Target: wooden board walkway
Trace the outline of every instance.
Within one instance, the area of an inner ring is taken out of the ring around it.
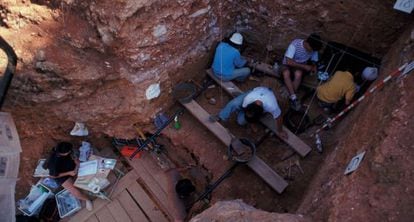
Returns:
[[[269,129],[282,140],[286,143],[299,154],[303,157],[307,155],[311,150],[311,148],[298,137],[294,134],[288,129],[284,126],[283,127],[283,128],[288,135],[288,138],[286,139],[283,138],[278,135],[276,127],[274,123],[275,122],[273,118],[269,115],[265,115],[260,121],[265,126]],[[234,97],[239,94],[243,93],[234,83],[230,81],[224,82],[219,79],[213,74],[211,69],[207,70],[206,69],[207,74],[229,94]]]
[[[213,122],[209,121],[210,114],[206,111],[195,101],[191,100],[190,102],[181,104],[206,127],[227,147],[229,146],[231,142],[234,137],[227,129],[217,122]],[[246,164],[272,188],[279,193],[282,193],[288,184],[284,179],[275,172],[262,160],[256,156]]]
[[[102,200],[98,198],[93,201],[94,207],[93,211],[90,212],[85,209],[83,209],[70,218],[64,218],[64,221],[77,222],[87,221],[100,222],[167,222],[172,220],[168,211],[167,202],[159,202],[158,198],[153,196],[153,190],[148,188],[149,185],[154,185],[154,179],[147,184],[142,176],[147,169],[142,168],[139,172],[135,169],[129,172],[120,180],[111,197],[111,201]],[[163,190],[161,194],[165,196],[165,192]],[[143,177],[148,176],[148,173]],[[140,167],[143,167],[143,163]]]

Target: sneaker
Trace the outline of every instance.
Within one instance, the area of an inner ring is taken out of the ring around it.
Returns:
[[[293,110],[298,111],[301,109],[301,105],[299,100],[297,99],[290,99],[290,105]]]
[[[91,200],[87,200],[86,203],[86,208],[88,211],[92,211],[93,209],[93,204]]]
[[[220,121],[220,117],[216,115],[210,115],[209,117],[209,121],[212,122],[219,122]]]

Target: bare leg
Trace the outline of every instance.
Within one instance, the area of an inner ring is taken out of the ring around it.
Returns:
[[[72,178],[69,178],[62,184],[62,188],[63,187],[67,190],[75,197],[81,200],[88,201],[89,199],[85,194],[81,193],[79,189],[75,187],[74,186],[73,184],[74,182]]]
[[[295,76],[293,84],[294,90],[295,91],[297,91],[301,82],[302,77],[303,73],[303,71],[301,70],[296,70],[294,74]]]
[[[287,88],[289,92],[289,95],[291,95],[295,94],[294,86],[290,77],[290,71],[291,70],[288,69],[284,70],[282,74],[283,74],[284,81]]]

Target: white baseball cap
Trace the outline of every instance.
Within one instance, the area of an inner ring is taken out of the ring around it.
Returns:
[[[243,36],[239,33],[235,32],[237,33],[235,33],[231,36],[230,41],[234,43],[234,44],[241,45],[242,45],[243,41]]]
[[[362,75],[364,79],[371,81],[375,80],[378,76],[378,69],[374,67],[366,67],[363,71]]]

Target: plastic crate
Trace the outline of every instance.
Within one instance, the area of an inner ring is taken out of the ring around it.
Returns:
[[[37,214],[43,205],[44,201],[48,198],[53,196],[53,194],[51,190],[39,182],[36,185],[32,186],[32,187],[28,196],[20,201],[18,205],[19,205],[18,209],[25,214],[25,215],[30,216]]]
[[[56,203],[57,201],[58,210],[60,217],[63,218],[69,216],[73,214],[81,209],[81,205],[80,201],[71,194],[68,190],[64,189],[55,195]]]

